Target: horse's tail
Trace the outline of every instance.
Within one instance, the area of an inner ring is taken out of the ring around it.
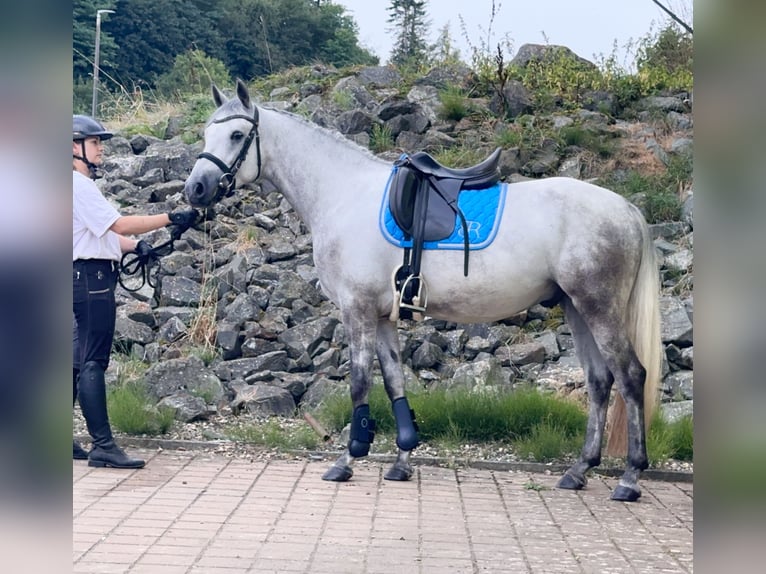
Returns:
[[[644,387],[644,418],[647,431],[659,401],[662,361],[659,302],[659,275],[654,244],[643,216],[639,215],[642,234],[642,254],[639,269],[633,287],[628,305],[628,324],[629,336],[639,360],[647,372]],[[610,429],[606,447],[606,455],[616,457],[625,457],[627,450],[627,418],[623,399],[618,392],[613,408],[609,425]]]

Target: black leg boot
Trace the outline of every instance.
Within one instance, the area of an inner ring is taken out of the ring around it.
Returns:
[[[78,394],[81,408],[89,431],[93,439],[93,447],[88,457],[88,466],[101,467],[124,468],[130,469],[141,468],[145,465],[145,460],[129,458],[114,442],[108,418],[104,370],[98,363],[92,361],[85,363],[80,373]]]
[[[73,440],[73,460],[87,460],[89,454],[80,444]],[[73,368],[73,407],[77,399],[78,391],[78,385],[79,369]]]

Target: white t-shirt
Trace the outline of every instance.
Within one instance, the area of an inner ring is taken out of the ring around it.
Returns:
[[[122,255],[119,242],[119,236],[109,229],[121,215],[116,209],[103,195],[92,179],[73,169],[73,261],[79,259],[103,259],[119,261]]]

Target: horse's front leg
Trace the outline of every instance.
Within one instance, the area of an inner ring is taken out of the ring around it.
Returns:
[[[397,459],[384,477],[388,480],[405,481],[411,478],[413,470],[409,460],[411,452],[419,443],[414,413],[410,408],[405,394],[404,383],[396,325],[387,318],[383,318],[378,321],[376,349],[384,381],[385,388],[391,402],[397,429],[396,443],[399,448]]]
[[[349,480],[353,475],[352,464],[356,458],[367,456],[375,434],[375,422],[370,415],[368,400],[372,379],[372,369],[376,340],[376,319],[365,316],[361,311],[343,310],[343,322],[350,351],[351,373],[350,391],[353,409],[348,448],[322,476],[323,480],[342,482]]]

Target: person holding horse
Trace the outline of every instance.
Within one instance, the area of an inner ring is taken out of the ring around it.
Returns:
[[[116,312],[115,292],[121,258],[124,253],[133,252],[146,261],[154,256],[152,248],[146,241],[132,239],[127,235],[138,235],[170,225],[186,230],[199,221],[200,213],[193,209],[167,214],[122,216],[104,196],[95,183],[103,160],[104,142],[114,136],[101,123],[89,116],[73,114],[73,310],[74,318],[73,403],[78,399],[94,446],[89,453],[73,439],[73,459],[89,460],[89,467],[142,468],[146,461],[129,457],[114,441],[108,417],[106,398],[105,371],[108,367],[115,328]]]

